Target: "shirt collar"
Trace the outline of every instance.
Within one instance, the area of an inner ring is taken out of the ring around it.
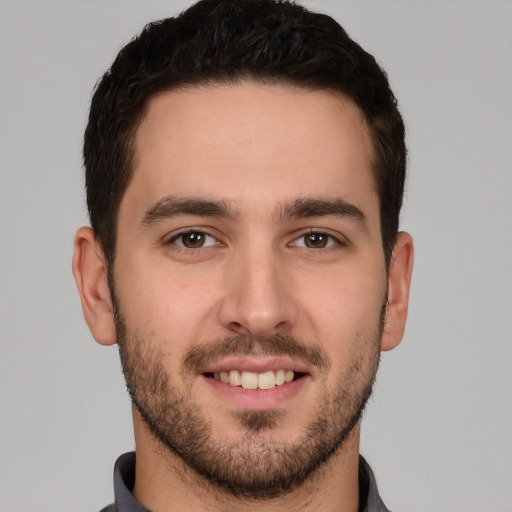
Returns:
[[[130,452],[122,455],[117,459],[114,469],[114,485],[115,505],[112,511],[108,509],[104,512],[149,512],[149,510],[139,503],[134,497],[131,492],[135,483],[135,452]]]
[[[360,504],[360,512],[390,512],[384,504],[379,495],[375,477],[369,465],[364,458],[360,455],[359,460]]]

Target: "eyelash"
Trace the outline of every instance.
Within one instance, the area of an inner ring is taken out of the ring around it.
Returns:
[[[223,244],[217,240],[217,238],[205,231],[200,229],[187,229],[172,236],[166,243],[176,246],[177,250],[190,252],[191,251],[197,252],[212,246],[223,246]],[[317,251],[330,250],[328,249],[334,246],[346,246],[347,244],[339,238],[331,234],[321,230],[310,229],[306,232],[302,233],[287,245],[293,247],[298,247],[302,249],[309,249]],[[182,242],[180,245],[177,241],[187,235],[191,235],[193,234],[203,236],[207,238],[211,238],[215,243],[210,243],[207,245],[201,245],[197,247],[188,247]],[[327,241],[325,246],[311,247],[307,245],[306,238],[314,235],[321,237],[327,237]],[[300,245],[297,243],[300,239],[304,240],[304,245]]]
[[[346,246],[347,244],[339,238],[325,231],[313,229],[311,229],[306,232],[302,233],[289,244],[289,245],[302,248],[303,249],[311,249],[319,252],[320,251],[328,250],[334,246]],[[306,237],[310,236],[317,235],[321,237],[327,237],[327,245],[324,247],[308,247],[305,241]],[[304,240],[304,245],[297,245],[297,240]]]
[[[172,244],[176,246],[179,250],[188,251],[197,251],[211,246],[218,245],[223,245],[214,236],[203,230],[199,229],[187,229],[176,234],[171,237],[167,242],[167,244]],[[186,247],[184,243],[178,244],[177,241],[187,235],[193,235],[191,234],[199,235],[210,238],[216,242],[208,245],[203,245],[196,247]]]

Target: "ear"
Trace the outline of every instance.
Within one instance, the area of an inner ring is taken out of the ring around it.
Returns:
[[[382,338],[381,349],[385,351],[395,348],[403,338],[408,308],[409,296],[414,253],[412,236],[405,232],[400,232],[397,237],[397,241],[391,258],[388,276],[388,301],[384,329]]]
[[[107,265],[102,248],[96,238],[92,229],[88,227],[82,227],[77,231],[74,242],[74,253],[72,265],[73,274],[79,291],[84,317],[95,340],[102,345],[111,345],[117,342],[115,330],[113,308],[107,278]]]

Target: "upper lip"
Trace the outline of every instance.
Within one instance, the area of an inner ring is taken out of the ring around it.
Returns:
[[[219,373],[223,371],[228,371],[232,370],[245,371],[257,373],[262,373],[268,371],[287,370],[291,370],[297,373],[311,373],[311,367],[305,363],[288,357],[278,356],[230,356],[216,362],[209,364],[200,370],[200,374],[209,373]]]

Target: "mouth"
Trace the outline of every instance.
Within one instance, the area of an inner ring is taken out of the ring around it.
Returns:
[[[213,362],[199,371],[199,375],[204,383],[213,395],[231,407],[243,410],[262,410],[275,409],[283,406],[291,400],[298,400],[299,395],[305,398],[304,392],[315,379],[310,365],[292,358],[280,356],[257,356],[231,356],[219,361]]]
[[[288,369],[268,370],[261,372],[256,372],[244,370],[231,369],[217,372],[204,372],[204,376],[234,387],[240,387],[247,390],[267,390],[293,382],[303,378],[306,374],[302,372],[295,371]]]

